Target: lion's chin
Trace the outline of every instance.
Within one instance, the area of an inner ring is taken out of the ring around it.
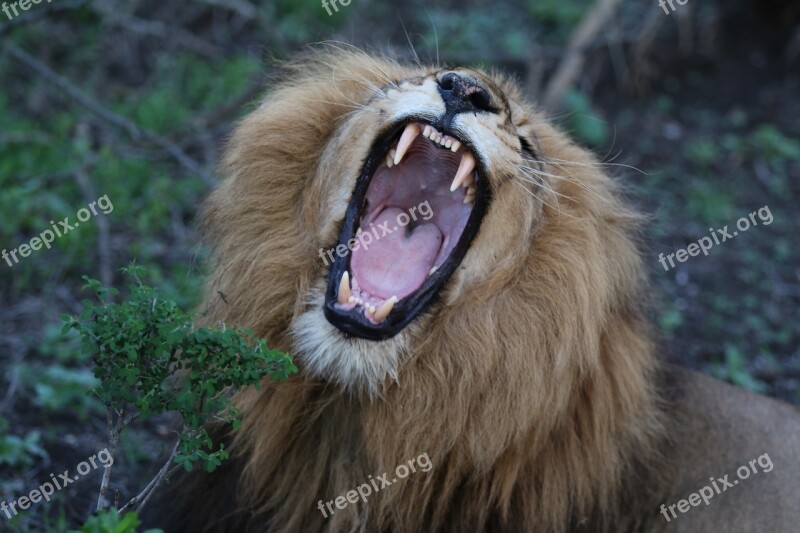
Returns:
[[[329,323],[345,334],[371,340],[384,340],[393,337],[424,311],[460,264],[477,232],[486,209],[488,192],[481,168],[469,141],[416,118],[395,125],[377,139],[364,165],[347,209],[335,257],[329,273],[324,312]]]
[[[352,393],[363,393],[369,396],[377,396],[385,384],[398,381],[398,369],[401,355],[407,352],[406,335],[398,335],[382,342],[374,342],[354,338],[344,335],[325,318],[321,307],[315,306],[308,309],[293,321],[291,331],[294,342],[293,354],[303,367],[308,376],[336,384]]]

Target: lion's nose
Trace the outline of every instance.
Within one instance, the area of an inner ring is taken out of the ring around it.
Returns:
[[[452,114],[477,110],[492,111],[491,99],[488,91],[481,86],[475,79],[468,75],[454,72],[449,72],[438,78],[439,90],[446,105],[448,112]]]

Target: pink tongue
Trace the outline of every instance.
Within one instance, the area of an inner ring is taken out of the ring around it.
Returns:
[[[366,241],[366,233],[373,237],[372,243],[367,243],[367,249],[360,245],[354,249],[351,261],[351,270],[359,286],[373,296],[384,298],[395,296],[402,298],[414,292],[424,283],[442,244],[443,237],[438,227],[431,223],[424,223],[414,228],[413,232],[408,236],[406,227],[398,227],[398,217],[403,211],[398,208],[391,207],[385,209],[372,220],[375,229],[363,227],[362,241]],[[384,236],[380,224],[392,231]],[[375,232],[379,236],[375,240]]]

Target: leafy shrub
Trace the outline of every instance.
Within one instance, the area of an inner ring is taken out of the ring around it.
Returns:
[[[80,317],[64,316],[64,333],[74,329],[80,334],[82,351],[92,356],[95,364],[94,373],[100,384],[93,391],[106,406],[109,423],[109,453],[113,456],[119,443],[121,431],[136,419],[166,412],[177,412],[182,416],[183,426],[170,458],[153,481],[137,496],[121,507],[120,511],[142,507],[159,483],[174,471],[174,463],[189,471],[198,463],[210,473],[229,456],[223,445],[215,446],[205,426],[211,419],[231,423],[234,429],[238,428],[237,412],[230,400],[231,393],[241,386],[258,386],[265,376],[273,380],[284,380],[297,369],[287,354],[267,348],[264,340],[254,338],[253,332],[238,327],[230,328],[223,324],[219,328],[194,327],[194,316],[181,310],[175,302],[162,298],[157,290],[141,283],[144,268],[133,265],[123,270],[134,281],[128,300],[113,304],[110,299],[119,293],[116,289],[103,287],[100,282],[84,276],[88,288],[96,294],[99,304],[85,299]],[[104,475],[97,510],[101,511],[110,505],[107,496],[110,475]]]

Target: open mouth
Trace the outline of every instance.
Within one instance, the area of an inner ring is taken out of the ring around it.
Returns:
[[[468,141],[420,120],[395,126],[377,139],[367,159],[347,209],[342,230],[329,276],[325,304],[325,315],[332,324],[346,333],[363,338],[381,340],[394,336],[427,307],[459,265],[477,232],[486,207],[487,189],[478,161]]]

